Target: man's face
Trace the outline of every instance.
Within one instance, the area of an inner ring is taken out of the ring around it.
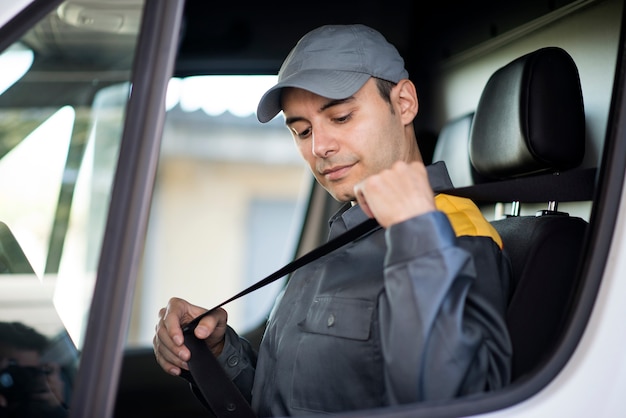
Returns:
[[[36,381],[42,385],[37,384],[36,391],[30,394],[33,399],[41,400],[46,402],[51,405],[58,405],[64,400],[64,385],[60,375],[60,368],[58,364],[45,364],[46,373],[41,375],[44,380]],[[0,370],[1,370],[12,364],[13,365],[24,367],[34,367],[38,368],[42,367],[40,354],[37,350],[31,349],[22,349],[0,344]],[[0,393],[0,409],[8,406],[8,400]]]
[[[332,100],[301,89],[287,88],[283,90],[282,105],[286,123],[292,134],[299,151],[320,184],[338,201],[355,201],[354,186],[367,177],[389,167],[397,160],[409,160],[416,144],[409,144],[403,123],[396,107],[392,108],[379,94],[375,79],[372,78],[353,96],[343,100]],[[392,91],[392,103],[394,103],[394,91]]]
[[[12,347],[0,345],[0,370],[6,367],[10,364],[14,364],[20,366],[28,366],[37,367],[40,363],[40,356],[37,350],[19,349]]]

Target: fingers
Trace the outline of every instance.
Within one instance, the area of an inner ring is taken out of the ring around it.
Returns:
[[[355,186],[355,195],[359,204],[369,217],[375,217],[384,228],[430,211],[435,210],[434,195],[429,183],[426,168],[422,162],[396,162],[391,168],[369,177]]]
[[[153,339],[153,347],[156,359],[161,368],[172,375],[180,375],[182,369],[188,369],[186,362],[190,355],[189,351],[181,344],[174,340],[173,335],[178,336],[179,334],[174,330],[172,335],[168,330],[166,323],[169,319],[167,316],[167,309],[164,308],[159,311],[159,320],[155,329],[155,335]],[[182,338],[182,331],[179,337]]]
[[[191,355],[190,351],[184,344],[182,326],[207,311],[206,309],[193,305],[186,301],[178,298],[171,298],[166,307],[159,310],[159,320],[155,328],[155,335],[153,339],[153,347],[156,359],[159,365],[167,372],[174,375],[179,375],[182,369],[188,369],[188,361]],[[201,319],[194,331],[195,336],[200,339],[204,339],[216,356],[221,352],[224,342],[224,337],[227,326],[227,312],[219,307]]]
[[[208,315],[201,319],[194,331],[195,336],[200,339],[205,339],[209,347],[216,356],[220,354],[223,348],[224,342],[224,338],[227,326],[227,312],[221,308],[217,308]]]
[[[190,357],[190,351],[183,345],[184,341],[182,329],[182,325],[187,323],[197,316],[207,311],[206,310],[191,304],[182,299],[176,298],[171,298],[165,308],[160,309],[159,314],[159,318],[155,330],[155,335],[153,339],[153,347],[157,361],[162,368],[167,372],[174,375],[179,375],[182,369],[188,369],[187,362]]]

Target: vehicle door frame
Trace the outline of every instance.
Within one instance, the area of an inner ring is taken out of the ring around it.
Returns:
[[[125,342],[129,325],[134,290],[143,249],[159,155],[165,115],[165,100],[168,83],[172,74],[177,50],[184,0],[146,0],[135,55],[131,78],[131,92],[127,105],[119,156],[97,272],[97,278],[85,333],[85,339],[70,409],[70,417],[111,417],[113,412]],[[46,1],[38,1],[33,7],[43,5]]]

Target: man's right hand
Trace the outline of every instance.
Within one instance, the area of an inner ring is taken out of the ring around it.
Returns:
[[[190,351],[184,344],[182,326],[190,322],[198,316],[205,313],[207,309],[192,304],[180,298],[171,298],[166,306],[159,311],[159,320],[156,326],[153,341],[153,348],[158,364],[167,372],[176,376],[180,375],[182,369],[188,370],[187,363],[191,355]],[[224,337],[227,325],[227,312],[221,307],[200,320],[194,331],[196,337],[205,341],[216,357],[220,354],[224,345]]]

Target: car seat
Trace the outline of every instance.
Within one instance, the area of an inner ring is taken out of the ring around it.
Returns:
[[[491,222],[503,238],[504,251],[511,261],[512,277],[506,319],[513,346],[512,380],[528,375],[551,357],[566,327],[568,315],[577,286],[577,271],[584,246],[587,223],[584,219],[558,211],[558,202],[591,200],[595,181],[595,170],[580,169],[585,147],[585,125],[583,100],[577,67],[569,54],[559,47],[546,47],[522,56],[496,71],[487,82],[472,118],[467,147],[472,170],[476,172],[465,196],[483,201],[511,203],[512,212],[504,218]],[[521,216],[519,207],[526,202],[545,202],[547,207],[533,215]],[[452,179],[458,166],[447,162]],[[467,177],[468,169],[461,166],[462,175]],[[446,152],[437,155],[445,161]],[[447,141],[445,134],[439,141]],[[438,143],[436,149],[446,147]]]

